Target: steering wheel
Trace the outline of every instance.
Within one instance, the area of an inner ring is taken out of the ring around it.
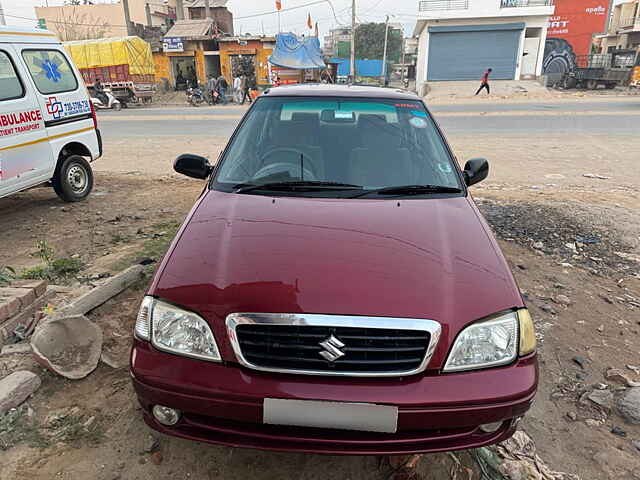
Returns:
[[[262,177],[282,172],[288,172],[290,177],[295,178],[300,178],[300,164],[303,163],[303,169],[304,178],[310,180],[317,180],[317,176],[314,167],[313,159],[309,156],[297,149],[289,147],[274,147],[263,154],[260,158],[260,163],[264,165],[254,174],[252,180],[258,179]],[[269,157],[275,154],[284,152],[297,154],[298,162],[276,162],[265,165]],[[303,154],[303,162],[298,161]]]

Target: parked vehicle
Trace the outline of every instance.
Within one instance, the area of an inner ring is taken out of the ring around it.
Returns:
[[[191,105],[197,107],[206,102],[212,105],[212,102],[206,99],[202,89],[198,86],[192,87],[187,88],[186,92],[187,100]]]
[[[118,111],[122,109],[122,104],[114,97],[109,89],[104,89],[101,93],[105,96],[101,99],[98,95],[93,88],[87,88],[91,96],[90,98],[93,105],[94,109],[112,109]],[[106,100],[106,103],[103,103],[103,100]]]
[[[580,56],[576,57],[576,63],[574,68],[564,74],[562,81],[563,87],[567,89],[576,88],[597,89],[600,85],[608,89],[612,89],[619,85],[624,86],[628,85],[631,75],[631,68],[634,62],[629,62],[626,56],[617,56],[623,51],[619,51],[609,54],[597,54]]]
[[[81,200],[88,196],[93,187],[93,176],[90,162],[102,156],[102,145],[94,108],[85,87],[80,83],[81,75],[54,34],[45,30],[0,26],[0,198],[50,181],[57,195],[65,201],[72,202]]]
[[[155,89],[155,69],[150,44],[136,36],[123,37],[65,42],[64,46],[69,51],[80,71],[87,87],[93,85],[96,79],[100,79],[105,88],[109,88],[125,109],[129,103],[151,103]]]
[[[214,168],[202,157],[186,154],[175,159],[175,171],[208,182],[153,278],[137,317],[130,370],[146,423],[160,432],[200,441],[246,447],[303,452],[368,455],[413,453],[474,448],[508,439],[533,402],[539,380],[533,322],[498,245],[467,189],[487,177],[489,168],[486,159],[470,159],[462,171],[431,114],[418,96],[395,89],[333,85],[304,85],[266,90],[251,107]]]

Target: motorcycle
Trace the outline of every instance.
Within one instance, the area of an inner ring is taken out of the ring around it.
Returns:
[[[209,99],[205,98],[203,90],[199,87],[189,87],[186,91],[187,99],[188,103],[189,103],[193,106],[197,107],[201,104],[206,102],[209,104],[213,103]]]
[[[102,92],[106,98],[107,103],[105,103],[99,98],[95,92],[93,92],[93,96],[89,97],[95,109],[112,109],[117,111],[121,110],[122,106],[121,102],[113,96],[109,89],[104,89]]]

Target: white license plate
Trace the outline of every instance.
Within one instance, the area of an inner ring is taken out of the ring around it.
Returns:
[[[397,432],[398,407],[364,403],[350,403],[281,399],[265,398],[263,405],[263,422],[267,424],[301,426],[337,429],[392,433]]]

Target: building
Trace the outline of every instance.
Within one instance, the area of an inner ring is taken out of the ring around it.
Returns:
[[[225,7],[229,0],[209,0],[210,18],[214,20],[218,32],[222,35],[226,35],[233,36],[234,32],[233,21],[233,14]],[[187,12],[186,19],[197,20],[206,19],[206,9],[204,0],[196,0],[188,1],[184,1],[184,7]]]
[[[218,39],[221,70],[230,86],[234,77],[240,76],[243,72],[248,75],[255,75],[256,83],[259,88],[263,88],[271,84],[271,72],[268,60],[275,47],[276,38],[272,36],[242,36],[238,37],[222,37]]]
[[[324,57],[346,57],[350,55],[351,37],[351,32],[350,28],[344,28],[340,27],[329,31],[329,32],[324,38],[324,44],[322,50]]]
[[[640,47],[640,4],[639,0],[634,0],[618,4],[613,7],[606,33],[596,36],[596,40],[594,43],[598,48],[599,53],[611,53],[616,50],[635,49]]]
[[[127,31],[126,16],[122,2],[115,3],[103,3],[91,5],[70,5],[46,7],[35,7],[35,13],[41,27],[46,28],[54,32],[64,41],[113,37],[120,37],[135,33],[131,30]],[[129,0],[129,16],[133,29],[137,25],[159,28],[166,32],[176,20],[176,0],[172,0],[149,2],[149,0]]]
[[[416,74],[418,92],[427,81],[466,80],[477,80],[487,68],[493,68],[492,79],[509,79],[532,78],[541,75],[549,17],[554,14],[554,0],[419,0],[418,5],[418,18],[414,33],[418,40],[418,56]]]

